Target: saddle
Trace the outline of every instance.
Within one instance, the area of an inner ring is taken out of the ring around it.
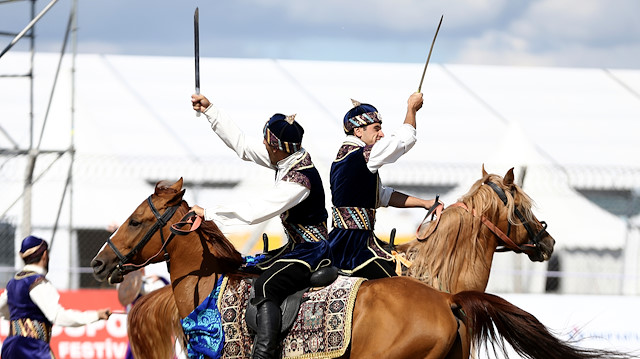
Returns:
[[[324,267],[312,273],[310,280],[310,287],[301,290],[287,297],[280,306],[282,317],[281,334],[286,333],[292,326],[295,320],[303,298],[304,293],[308,292],[311,288],[324,287],[334,282],[338,276],[338,268],[331,266],[329,267]],[[251,287],[249,298],[246,309],[245,318],[247,326],[256,333],[257,330],[257,307],[253,304],[251,299],[255,298],[255,292],[253,284],[254,279],[250,279]]]

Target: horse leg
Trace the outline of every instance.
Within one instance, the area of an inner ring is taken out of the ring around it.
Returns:
[[[448,354],[446,355],[446,359],[466,359],[470,358],[470,350],[471,352],[470,343],[470,337],[466,326],[460,321],[460,327],[456,336],[456,338],[452,347]]]
[[[441,293],[413,278],[397,277],[366,281],[361,285],[354,308],[350,358],[378,358],[408,359],[423,358],[428,359],[445,358],[453,345],[457,336],[457,324],[450,307],[447,294]]]

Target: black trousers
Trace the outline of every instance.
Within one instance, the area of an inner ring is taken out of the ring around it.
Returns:
[[[309,282],[311,274],[310,270],[307,266],[300,263],[292,262],[284,262],[280,261],[275,263],[258,277],[254,283],[255,291],[255,297],[253,300],[253,304],[257,305],[261,303],[266,299],[272,300],[279,305],[283,302],[286,297],[309,286]]]

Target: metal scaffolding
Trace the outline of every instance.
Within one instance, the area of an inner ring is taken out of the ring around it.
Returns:
[[[36,163],[41,155],[56,155],[54,163],[63,156],[68,155],[70,159],[66,182],[61,198],[54,228],[50,238],[50,246],[52,247],[63,203],[68,194],[69,205],[71,204],[72,194],[72,171],[75,151],[73,138],[74,110],[75,59],[76,55],[77,33],[77,0],[73,0],[69,15],[66,29],[62,43],[55,77],[50,90],[50,94],[41,127],[36,133],[34,117],[34,60],[36,52],[36,25],[59,0],[52,0],[36,15],[37,0],[6,0],[0,1],[0,5],[11,3],[24,2],[29,4],[30,21],[20,32],[3,31],[6,29],[0,29],[0,36],[13,38],[0,54],[0,59],[24,38],[28,38],[30,58],[28,72],[21,74],[0,74],[0,78],[24,78],[29,84],[29,106],[28,110],[29,134],[28,146],[20,145],[0,123],[0,132],[9,142],[11,146],[4,148],[0,148],[0,154],[4,163],[16,157],[22,156],[26,158],[26,164],[24,171],[23,191],[9,207],[0,209],[0,218],[4,217],[9,210],[21,200],[23,205],[21,223],[18,233],[19,238],[23,238],[31,233],[32,186],[51,168],[51,164],[40,173],[35,173]],[[41,146],[53,97],[56,89],[63,58],[68,52],[67,47],[70,36],[72,45],[71,54],[72,58],[71,81],[71,132],[70,146],[65,149],[42,149]],[[72,227],[70,222],[69,227],[70,232]]]

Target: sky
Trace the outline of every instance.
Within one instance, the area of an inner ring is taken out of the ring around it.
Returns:
[[[259,58],[422,63],[426,60],[429,48],[441,16],[443,21],[431,58],[432,63],[456,64],[614,68],[640,69],[640,0],[630,0],[331,0],[314,1],[272,0],[197,1],[191,0],[78,0],[78,53],[93,53],[172,56],[193,56],[193,12],[199,6],[200,18],[200,53],[204,57]],[[59,52],[74,0],[58,0],[36,25],[36,50]],[[0,2],[0,33],[17,33],[27,25],[31,18],[29,1],[8,1]],[[27,50],[28,39],[24,38],[11,50]],[[0,49],[4,49],[14,36],[0,36]],[[53,0],[37,0],[36,14]]]

